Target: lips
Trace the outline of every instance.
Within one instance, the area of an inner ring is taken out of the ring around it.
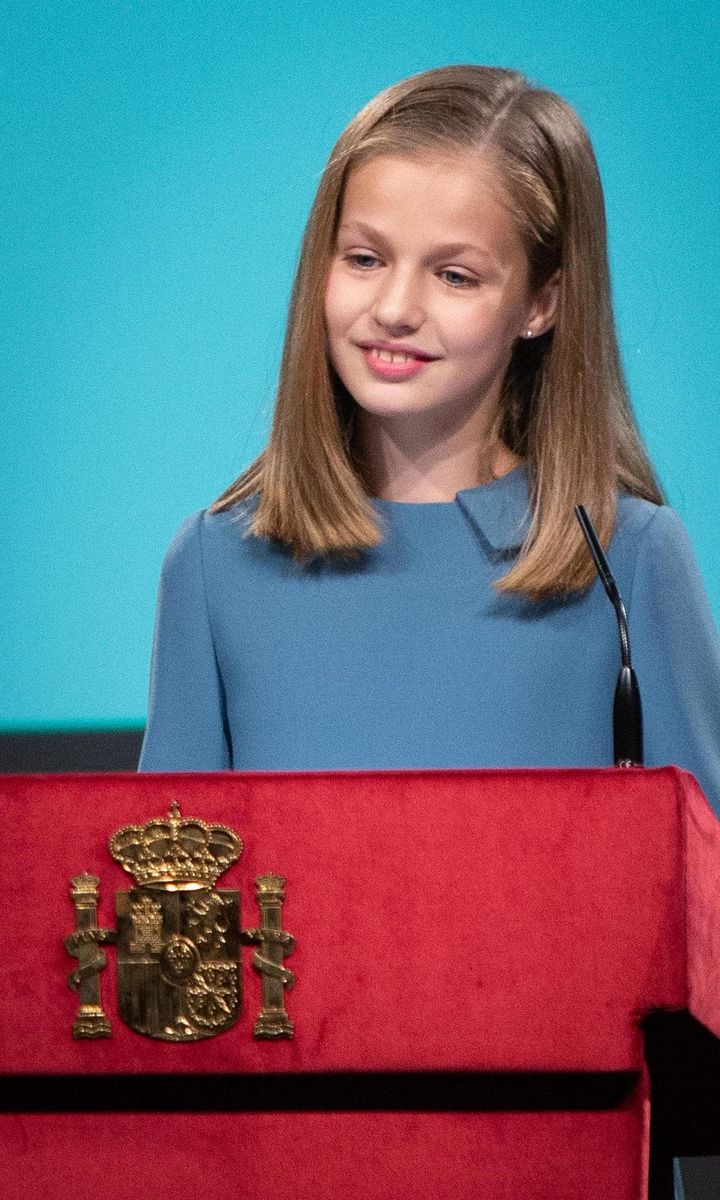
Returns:
[[[405,361],[408,357],[422,361],[433,361],[438,357],[432,355],[413,345],[406,343],[392,343],[381,340],[375,340],[368,342],[359,343],[360,348],[366,351],[377,351],[377,356],[382,361],[393,361],[393,357],[400,355]]]
[[[392,351],[373,347],[368,349],[368,353],[374,358],[380,361],[398,363],[405,363],[409,361],[422,361],[421,356],[410,354],[404,352]]]
[[[374,347],[360,347],[367,365],[375,376],[388,380],[402,380],[414,377],[429,367],[434,359],[427,357],[420,358],[410,354],[406,351],[392,351],[372,346]]]

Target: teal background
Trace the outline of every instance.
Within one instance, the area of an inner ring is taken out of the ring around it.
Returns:
[[[2,86],[2,319],[0,323],[2,563],[0,606],[0,729],[130,725],[144,720],[156,585],[163,552],[183,516],[209,503],[262,446],[270,415],[288,298],[302,230],[325,159],[340,130],[367,99],[400,77],[445,63],[476,62],[517,67],[574,103],[593,137],[606,189],[616,309],[626,370],[641,426],[670,499],[690,528],[716,616],[720,617],[718,311],[719,247],[717,129],[720,27],[716,0],[687,5],[623,3],[417,3],[399,8],[381,0],[346,7],[336,2],[139,0],[48,3],[0,3]]]

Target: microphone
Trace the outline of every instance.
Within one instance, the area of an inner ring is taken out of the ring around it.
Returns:
[[[574,510],[602,585],[615,610],[620,638],[621,652],[621,666],[614,695],[613,717],[614,763],[616,767],[642,766],[644,762],[643,747],[642,706],[637,678],[632,666],[626,610],[595,529],[583,505],[576,505]]]

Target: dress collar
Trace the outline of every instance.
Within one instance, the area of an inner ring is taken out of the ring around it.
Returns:
[[[531,517],[528,477],[525,467],[520,465],[507,474],[488,484],[458,492],[455,500],[464,514],[491,548],[496,551],[516,551],[522,544],[529,530]]]

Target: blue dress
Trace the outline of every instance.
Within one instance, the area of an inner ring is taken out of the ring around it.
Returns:
[[[251,502],[221,514],[196,513],[183,524],[169,549],[162,569],[153,654],[148,725],[139,766],[144,771],[287,770],[612,765],[612,701],[619,665],[619,643],[614,612],[600,585],[557,601],[537,603],[498,594],[491,585],[506,570],[528,527],[528,486],[523,467],[492,483],[459,492],[453,503],[374,502],[386,529],[383,543],[351,563],[296,565],[286,551],[271,543],[242,535]],[[622,495],[608,556],[628,610],[633,657],[643,697],[646,765],[678,764],[694,773],[716,811],[720,811],[720,644],[688,537],[672,509]]]

